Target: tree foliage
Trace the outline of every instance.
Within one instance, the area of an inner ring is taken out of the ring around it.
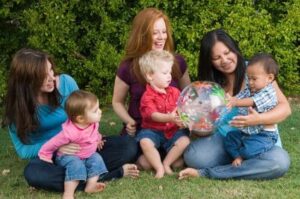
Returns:
[[[287,95],[296,95],[300,94],[299,64],[300,0],[271,1],[263,0],[258,1],[240,0],[205,0],[201,1],[189,0],[160,1],[146,0],[135,1],[115,0],[91,0],[87,1],[73,0],[68,1],[54,0],[33,1],[17,0],[1,0],[0,13],[0,46],[1,50],[0,59],[0,102],[2,102],[6,89],[6,79],[12,55],[19,49],[23,47],[30,47],[44,50],[55,56],[60,72],[67,73],[73,76],[81,88],[89,90],[97,94],[103,104],[110,103],[112,93],[115,74],[120,61],[124,53],[124,49],[133,17],[142,9],[146,7],[156,7],[164,11],[170,18],[173,30],[173,35],[176,46],[176,51],[184,56],[188,62],[189,70],[192,80],[196,80],[200,38],[208,31],[217,28],[223,28],[238,41],[245,57],[248,58],[258,52],[267,52],[272,54],[280,64],[279,83]]]

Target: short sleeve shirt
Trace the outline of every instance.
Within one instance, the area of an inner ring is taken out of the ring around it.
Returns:
[[[236,97],[240,99],[250,97],[253,99],[254,103],[254,107],[257,112],[261,113],[266,112],[270,110],[276,106],[278,102],[277,99],[276,92],[274,88],[271,83],[262,89],[252,94],[251,93],[249,87],[248,82],[246,82],[246,88],[237,95]],[[251,126],[243,128],[242,127],[242,131],[248,134],[256,134],[260,132],[263,128],[263,125],[259,125],[255,126]],[[249,113],[248,112],[247,108],[239,108],[239,113],[242,115],[246,115]]]
[[[154,90],[150,85],[146,85],[146,90],[143,95],[141,99],[140,110],[142,117],[142,128],[152,129],[160,131],[163,131],[166,138],[168,139],[172,138],[175,133],[179,128],[178,127],[175,123],[167,122],[168,123],[162,122],[157,122],[152,120],[152,114],[156,112],[163,113],[171,113],[176,107],[176,103],[178,98],[180,94],[180,92],[177,88],[169,86],[170,87],[166,88],[166,93],[161,93]]]
[[[142,96],[145,91],[145,85],[142,85],[137,79],[133,73],[131,69],[132,69],[132,62],[130,61],[123,61],[117,71],[117,76],[129,86],[129,97],[128,112],[131,117],[137,122],[137,129],[140,129],[141,121],[141,116],[139,108],[140,106],[140,101]],[[179,55],[176,55],[175,58],[177,61],[179,65],[182,74],[184,74],[185,73],[187,69],[187,65],[183,57]],[[179,88],[179,84],[178,80],[172,79],[170,86],[174,87]],[[123,128],[123,132],[121,133],[125,133],[125,128]]]

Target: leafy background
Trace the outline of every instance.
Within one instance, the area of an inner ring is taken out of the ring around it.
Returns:
[[[208,31],[217,28],[223,28],[238,41],[246,59],[256,53],[264,51],[272,54],[280,64],[279,84],[287,95],[299,95],[300,91],[299,66],[300,61],[299,44],[300,20],[300,0],[276,0],[272,1],[264,0],[205,0],[199,1],[187,0],[161,1],[145,0],[136,1],[114,0],[91,0],[87,1],[73,0],[66,1],[56,0],[31,1],[19,0],[1,0],[0,11],[0,104],[2,103],[6,90],[6,80],[12,55],[19,49],[23,47],[29,47],[41,49],[48,52],[54,56],[60,72],[72,75],[76,80],[81,88],[95,92],[101,99],[101,103],[106,104],[111,102],[115,73],[124,53],[124,48],[129,33],[132,20],[139,11],[146,7],[156,7],[162,10],[169,16],[173,29],[173,35],[176,46],[176,52],[182,54],[186,59],[192,80],[196,80],[200,38]]]

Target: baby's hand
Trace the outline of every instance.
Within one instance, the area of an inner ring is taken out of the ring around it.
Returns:
[[[98,150],[101,150],[103,147],[106,141],[106,140],[101,139],[98,143],[98,147],[97,145]]]
[[[226,105],[228,109],[230,109],[235,106],[236,106],[236,102],[237,98],[236,97],[232,97],[230,94],[226,93],[226,97],[227,103]]]
[[[39,157],[40,159],[46,162],[54,164],[52,163],[54,162],[50,159],[45,158],[43,157]]]
[[[170,114],[169,112],[170,118],[170,122],[175,123],[179,128],[183,128],[184,126],[184,125],[178,114],[177,109],[176,107]]]
[[[128,134],[128,135],[133,136],[135,136],[136,130],[136,123],[133,119],[133,121],[127,123],[126,126],[126,130]]]

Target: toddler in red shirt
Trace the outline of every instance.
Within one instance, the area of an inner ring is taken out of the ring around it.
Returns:
[[[140,110],[142,117],[142,129],[137,136],[137,140],[138,140],[144,155],[146,159],[156,172],[155,178],[162,178],[165,173],[172,174],[173,172],[171,168],[172,165],[183,163],[182,154],[190,142],[188,135],[188,130],[180,128],[183,126],[177,114],[176,102],[181,92],[177,88],[169,86],[172,79],[171,73],[174,62],[174,56],[167,51],[161,50],[160,51],[152,50],[142,56],[139,61],[140,69],[147,82],[146,89],[141,99]],[[160,154],[156,148],[162,147],[167,153],[165,158],[162,162],[161,160]]]

